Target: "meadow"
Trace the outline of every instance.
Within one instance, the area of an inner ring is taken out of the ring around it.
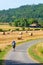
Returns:
[[[38,61],[38,62],[43,63],[43,42],[41,43],[36,43],[38,44],[31,46],[33,47],[30,47],[28,51],[29,51],[29,53],[31,56],[33,58]]]
[[[2,45],[4,49],[7,45],[11,45],[12,41],[15,40],[17,42],[15,43],[21,42],[32,39],[43,38],[43,30],[40,29],[40,30],[35,29],[34,31],[34,28],[29,29],[31,28],[24,28],[26,29],[24,30],[23,32],[21,27],[14,27],[7,25],[0,25],[0,29],[7,31],[5,33],[5,35],[3,35],[3,32],[0,32],[0,50],[2,47]],[[19,40],[18,37],[19,37],[22,36],[22,39]],[[25,30],[26,30],[28,29],[30,30],[26,32]],[[20,32],[22,32],[22,35],[20,35]],[[34,34],[31,36],[30,33]],[[19,28],[19,32],[18,30]],[[12,32],[12,30],[13,30],[13,31]],[[16,30],[16,31],[15,32],[15,30]]]

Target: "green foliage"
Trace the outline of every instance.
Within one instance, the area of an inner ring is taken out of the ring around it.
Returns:
[[[25,27],[22,27],[22,30],[25,31]]]
[[[14,22],[14,24],[13,25],[19,27],[29,27],[30,24],[35,23],[39,24],[42,28],[43,26],[43,4],[40,4],[36,5],[28,5],[22,6],[18,8],[14,9],[15,8],[6,10],[0,10],[0,22],[4,22],[2,23],[6,22],[10,22],[9,25],[13,26],[12,25],[11,21],[12,22]]]
[[[40,19],[39,17],[38,22],[41,26],[42,28],[43,26],[43,19],[41,17]]]
[[[0,32],[3,32],[2,28],[1,30],[0,28]]]
[[[34,48],[35,50],[36,45],[33,46],[28,49],[28,52],[31,56],[32,57],[36,60],[37,60],[41,63],[43,63],[43,57],[41,57],[35,53]],[[43,51],[41,51],[42,52],[43,54]]]
[[[15,31],[19,31],[19,28],[16,28]]]
[[[9,25],[12,26],[12,24],[13,23],[9,22]]]
[[[1,52],[2,52],[1,48],[0,51]]]
[[[37,29],[33,29],[36,30],[41,30],[39,28],[35,28]]]
[[[33,31],[33,29],[28,28],[27,30],[29,31]]]
[[[10,45],[11,46],[6,46],[6,47],[2,52],[2,48],[0,54],[0,65],[3,65],[3,60],[4,62],[3,58],[7,52],[11,49],[12,46]]]
[[[8,31],[12,30],[10,29],[6,30]]]

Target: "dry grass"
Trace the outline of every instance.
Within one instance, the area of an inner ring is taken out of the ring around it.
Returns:
[[[0,45],[1,49],[3,45],[4,48],[6,45],[12,44],[11,43],[14,39],[16,42],[20,42],[25,41],[30,39],[43,38],[43,31],[30,31],[27,33],[24,31],[23,30],[22,38],[23,39],[19,40],[18,41],[19,31],[14,31],[16,32],[8,32],[11,34],[7,34],[7,32],[6,31],[6,35],[2,35],[2,33],[0,33]],[[33,34],[33,36],[30,36],[29,33],[32,32]]]
[[[41,41],[41,42],[30,47],[28,51],[29,51],[29,53],[31,56],[33,58],[41,63],[43,63],[43,41]]]
[[[16,42],[22,42],[22,41],[30,40],[31,39],[43,38],[43,31],[28,31],[28,33],[26,33],[26,31],[21,31],[23,34],[22,34],[22,39],[21,40],[18,40],[19,33],[20,31],[11,32],[10,30],[9,32],[6,32],[6,34],[5,35],[3,35],[3,32],[0,32],[0,48],[5,48],[6,47],[6,45],[10,45],[11,43],[14,39]],[[15,27],[12,27],[8,25],[0,25],[0,29],[8,30],[8,29],[15,29]],[[29,33],[33,33],[33,36],[30,36]],[[9,33],[9,34],[8,34]]]
[[[37,44],[35,48],[34,47],[35,52],[38,56],[43,57],[43,43],[38,43],[40,44]]]
[[[7,30],[11,29],[16,30],[14,29],[19,28],[21,30],[23,28],[19,27],[13,27],[9,25],[0,25],[0,29]],[[26,27],[26,29],[27,29],[27,28]]]

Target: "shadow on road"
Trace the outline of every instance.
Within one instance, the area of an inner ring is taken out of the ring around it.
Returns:
[[[12,60],[0,60],[0,65],[2,65],[2,62],[4,65],[43,65],[43,63],[23,63],[18,61],[12,61]],[[4,62],[4,63],[3,62]]]

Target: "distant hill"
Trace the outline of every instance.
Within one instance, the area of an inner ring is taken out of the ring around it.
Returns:
[[[12,9],[4,10],[0,10],[0,22],[12,22],[16,19],[23,18],[43,18],[43,4],[38,4],[40,5],[25,5],[15,9],[14,8]]]

